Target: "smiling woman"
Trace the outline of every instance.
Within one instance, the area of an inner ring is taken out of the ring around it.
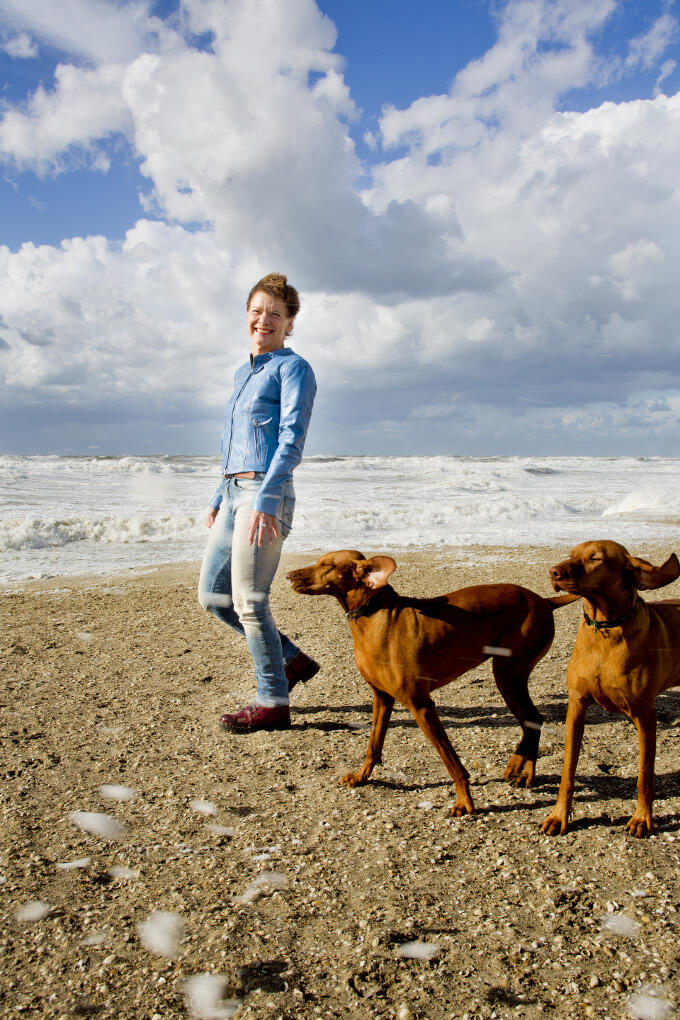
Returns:
[[[282,729],[290,727],[289,690],[298,682],[305,682],[321,668],[275,627],[269,603],[270,588],[279,563],[283,542],[291,528],[295,501],[292,474],[301,459],[316,390],[315,376],[309,364],[285,344],[300,306],[298,292],[283,275],[274,273],[264,277],[252,287],[247,300],[247,326],[251,341],[251,359],[236,372],[234,392],[228,404],[222,440],[222,480],[214,496],[207,519],[211,533],[201,569],[198,598],[204,608],[246,637],[256,667],[257,703],[220,719],[225,728],[243,731]]]

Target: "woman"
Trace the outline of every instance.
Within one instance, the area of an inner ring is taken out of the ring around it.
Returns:
[[[289,689],[315,675],[321,667],[275,627],[269,604],[270,587],[280,560],[282,545],[291,528],[295,500],[292,473],[301,459],[317,385],[310,364],[284,344],[299,309],[299,295],[283,275],[272,273],[257,282],[247,296],[247,324],[252,350],[249,362],[236,371],[234,392],[227,406],[225,425],[222,435],[222,480],[211,502],[207,522],[211,532],[201,569],[198,598],[204,608],[245,636],[256,668],[257,702],[235,713],[222,715],[220,722],[228,729],[240,731],[273,730],[290,728]]]

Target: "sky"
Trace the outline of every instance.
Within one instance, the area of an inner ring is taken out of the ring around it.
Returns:
[[[269,270],[285,272],[303,298],[291,345],[313,364],[319,389],[306,452],[319,454],[592,455],[676,456],[680,438],[680,10],[677,0],[143,0],[0,0],[0,453],[217,453],[223,412],[235,370],[249,355],[244,302],[251,285]]]

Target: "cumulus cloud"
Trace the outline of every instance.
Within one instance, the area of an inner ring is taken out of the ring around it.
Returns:
[[[76,68],[69,65],[59,65],[55,71],[56,87],[48,92],[40,86],[22,107],[8,110],[0,123],[0,155],[20,169],[30,167],[42,172],[67,169],[73,162],[73,147],[78,147],[82,156],[101,169],[108,170],[108,162],[101,163],[101,139],[113,133],[124,132],[129,126],[129,115],[119,95],[122,66],[109,65],[93,70]]]
[[[680,381],[676,356],[678,221],[677,167],[680,156],[680,96],[660,95],[578,111],[562,109],[563,96],[643,67],[669,77],[667,52],[678,27],[667,12],[630,44],[625,58],[600,54],[595,42],[616,7],[615,0],[512,0],[498,8],[497,43],[454,76],[448,93],[420,98],[403,111],[388,106],[368,139],[375,163],[362,166],[351,137],[357,115],[332,22],[309,0],[184,0],[172,21],[152,17],[150,4],[71,0],[74,18],[56,18],[48,0],[0,0],[0,9],[13,30],[63,50],[53,85],[6,109],[0,123],[0,154],[9,165],[45,173],[66,172],[76,160],[107,170],[111,140],[125,138],[150,185],[147,207],[159,220],[142,219],[119,241],[99,237],[65,239],[59,247],[24,245],[18,252],[0,249],[0,347],[5,407],[77,408],[79,413],[157,417],[159,424],[218,413],[234,367],[245,357],[242,298],[261,271],[283,269],[305,295],[293,345],[312,360],[322,385],[315,426],[320,446],[338,443],[338,421],[353,422],[342,430],[344,449],[360,449],[382,432],[398,449],[494,442],[499,429],[516,443],[548,436],[556,449],[587,422],[610,438],[669,434]]]

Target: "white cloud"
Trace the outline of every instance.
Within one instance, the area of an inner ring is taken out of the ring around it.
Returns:
[[[673,74],[677,66],[675,60],[670,59],[663,62],[660,68],[655,87],[655,92],[658,94],[661,90],[663,82]]]
[[[12,58],[23,59],[35,58],[38,54],[38,48],[36,43],[25,33],[21,33],[6,40],[0,47],[5,52]]]
[[[223,395],[222,387],[214,391],[216,364],[229,376],[241,359],[242,351],[237,349],[236,322],[226,336],[222,301],[230,308],[242,305],[242,294],[228,286],[230,263],[211,238],[149,221],[140,221],[119,247],[100,237],[66,240],[58,250],[47,246],[24,245],[17,254],[0,247],[0,299],[1,333],[9,348],[4,355],[4,379],[6,386],[49,400],[57,395],[67,401],[83,399],[108,406],[128,393],[144,400],[153,395],[175,401],[187,394],[209,400]]]
[[[614,441],[670,434],[673,412],[653,410],[656,391],[680,391],[675,324],[680,319],[674,273],[680,254],[677,169],[680,159],[680,95],[602,105],[584,112],[560,112],[560,97],[622,73],[622,61],[599,54],[593,40],[614,10],[615,0],[513,0],[500,9],[497,44],[454,77],[448,94],[418,99],[406,110],[387,108],[368,142],[383,160],[370,170],[369,187],[349,133],[356,116],[332,22],[308,0],[184,0],[173,24],[160,24],[145,5],[74,0],[67,30],[46,2],[0,0],[13,28],[62,48],[88,64],[62,62],[52,91],[37,90],[25,104],[7,109],[0,125],[0,148],[6,161],[46,172],[67,169],[76,157],[107,168],[107,138],[125,134],[153,190],[151,203],[167,222],[139,221],[119,246],[103,238],[67,239],[59,248],[26,246],[16,253],[0,248],[0,354],[6,407],[72,408],[130,417],[143,412],[166,424],[219,412],[234,367],[246,354],[241,304],[254,278],[271,268],[285,270],[304,293],[294,344],[315,366],[321,385],[317,427],[321,443],[337,442],[338,415],[343,422],[343,448],[362,445],[381,422],[396,446],[451,448],[451,424],[469,449],[502,433],[507,443],[571,443],[575,420],[597,422]],[[659,70],[674,28],[662,17],[648,34],[632,42],[628,64]],[[110,38],[98,41],[94,28],[101,16]]]
[[[659,272],[663,270],[664,254],[656,243],[642,239],[627,243],[624,248],[610,256],[608,264],[614,284],[627,301],[641,300],[642,290],[646,285],[653,284]]]
[[[0,13],[5,25],[25,30],[61,51],[94,62],[117,62],[132,59],[147,45],[155,43],[166,35],[166,28],[159,19],[150,17],[151,2],[91,0],[26,0],[0,0]]]
[[[640,65],[646,68],[654,66],[665,52],[669,45],[677,39],[679,27],[677,19],[665,11],[654,23],[648,32],[632,40],[629,46],[629,53],[626,61],[627,65],[633,67]]]
[[[98,142],[109,134],[130,130],[130,117],[119,95],[124,68],[120,65],[106,65],[90,71],[63,64],[56,68],[54,89],[48,93],[40,86],[23,106],[8,110],[0,122],[0,155],[21,169],[30,166],[42,172],[67,168],[71,148],[77,146],[92,158],[93,165],[102,154],[98,149]]]

